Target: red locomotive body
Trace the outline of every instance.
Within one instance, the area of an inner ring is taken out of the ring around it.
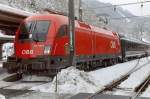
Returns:
[[[15,44],[15,53],[16,57],[15,59],[16,63],[8,62],[4,64],[7,64],[3,67],[10,68],[11,66],[11,70],[17,71],[20,68],[24,70],[25,69],[28,71],[32,70],[41,71],[47,71],[51,73],[57,69],[65,68],[66,67],[70,66],[69,57],[70,59],[69,50],[69,43],[68,22],[68,17],[62,15],[52,14],[43,14],[45,15],[40,15],[32,16],[28,18],[23,22],[19,28],[16,33]],[[121,56],[121,51],[120,40],[118,34],[115,33],[107,30],[95,27],[79,21],[75,21],[75,53],[76,57],[77,65],[80,68],[93,68],[93,66],[99,66],[104,63],[116,60],[117,59]],[[8,65],[11,63],[15,65],[16,66]]]
[[[63,48],[61,48],[58,50],[57,51],[57,47],[61,47],[57,45],[57,43],[61,45],[65,42],[67,42],[68,37],[63,37],[62,39],[64,40],[60,40],[63,42],[58,42],[60,41],[57,36],[57,33],[61,25],[66,24],[68,23],[64,23],[68,20],[60,17],[57,18],[55,15],[39,15],[37,16],[33,16],[26,19],[22,24],[16,33],[15,46],[15,52],[17,57],[19,58],[28,59],[33,58],[37,58],[38,56],[49,55],[55,56],[56,55],[65,55]],[[44,49],[47,50],[51,50],[50,52],[44,53]],[[22,32],[26,31],[25,32],[25,33]]]

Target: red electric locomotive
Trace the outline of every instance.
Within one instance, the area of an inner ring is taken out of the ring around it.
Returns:
[[[4,63],[4,68],[7,68],[8,72],[12,73],[13,72],[22,72],[41,73],[45,75],[51,75],[56,74],[56,70],[59,70],[66,67],[70,66],[69,62],[70,58],[69,42],[68,23],[68,17],[66,16],[55,14],[45,14],[41,15],[38,15],[32,16],[24,20],[17,31],[16,34],[15,43],[14,41],[15,47],[15,57],[9,57],[7,62]],[[76,62],[78,67],[84,69],[94,68],[98,66],[105,65],[107,63],[111,64],[109,63],[115,62],[120,56],[121,58],[121,48],[120,41],[119,37],[117,33],[96,27],[90,25],[76,20],[75,23],[75,50]]]

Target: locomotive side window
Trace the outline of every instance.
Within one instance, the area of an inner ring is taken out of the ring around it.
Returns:
[[[31,30],[32,25],[33,26],[32,22],[27,22],[29,23],[23,23],[20,28],[20,34],[18,38],[21,39],[28,39],[29,38],[29,34]]]
[[[68,33],[68,26],[66,25],[64,25],[60,27],[57,34],[57,37],[62,37],[67,35]]]

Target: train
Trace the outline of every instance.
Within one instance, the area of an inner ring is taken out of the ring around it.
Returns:
[[[19,72],[26,73],[48,75],[46,76],[52,75],[56,75],[57,72],[62,69],[71,66],[70,61],[72,57],[70,57],[70,52],[68,24],[68,17],[63,15],[55,14],[43,14],[31,16],[25,19],[21,24],[17,30],[16,33],[14,42],[15,54],[7,59],[7,61],[3,63],[3,68],[7,69],[9,73],[15,73]],[[105,67],[119,62],[123,62],[130,59],[147,56],[149,49],[149,44],[145,43],[141,41],[132,40],[125,37],[121,36],[117,33],[110,30],[96,27],[81,21],[75,20],[75,45],[74,49],[76,54],[74,54],[77,68],[85,70],[91,70],[95,68],[104,66]]]

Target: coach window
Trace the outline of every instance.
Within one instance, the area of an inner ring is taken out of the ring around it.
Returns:
[[[60,27],[57,34],[57,37],[62,37],[67,35],[68,33],[68,26],[66,25],[64,25]]]

